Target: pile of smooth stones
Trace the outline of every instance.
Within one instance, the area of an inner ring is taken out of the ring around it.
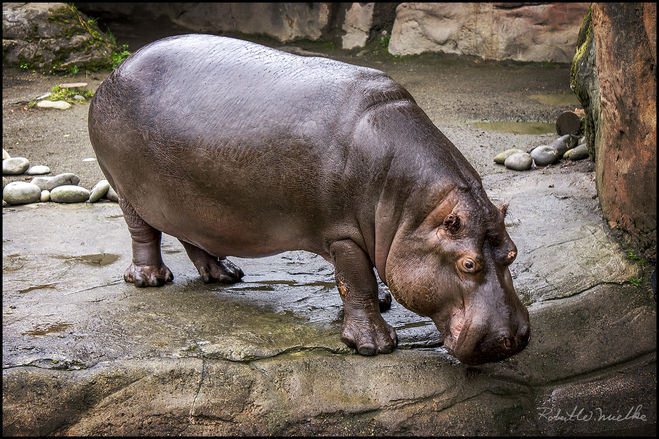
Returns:
[[[557,120],[556,124],[557,132],[560,137],[556,139],[549,145],[541,145],[533,147],[526,151],[516,148],[512,148],[498,154],[494,158],[494,162],[498,164],[502,164],[509,169],[521,171],[528,170],[534,167],[547,166],[555,163],[562,159],[569,159],[573,161],[580,160],[589,157],[589,153],[586,144],[585,137],[579,137],[581,126],[580,118],[574,112],[568,111],[561,114]]]
[[[50,169],[43,165],[30,166],[29,160],[24,157],[11,157],[3,148],[3,207],[9,205],[16,205],[51,201],[61,203],[74,203],[87,202],[94,203],[104,198],[111,201],[117,202],[118,198],[116,193],[112,188],[107,180],[101,180],[90,190],[78,185],[80,181],[79,177],[72,173],[64,173],[53,176],[43,176],[50,173]],[[4,175],[34,175],[31,181],[18,181],[8,182]]]
[[[546,166],[555,163],[561,159],[580,160],[589,156],[584,137],[580,138],[572,134],[565,134],[552,142],[550,145],[541,145],[533,147],[526,152],[516,148],[512,148],[498,154],[494,158],[494,162],[498,164],[503,164],[506,168],[514,170],[522,171],[530,169],[534,166]]]

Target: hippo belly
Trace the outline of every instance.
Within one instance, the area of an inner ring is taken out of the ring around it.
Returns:
[[[528,313],[516,295],[508,268],[517,251],[504,228],[505,209],[493,206],[482,187],[480,177],[453,144],[433,124],[405,89],[380,71],[317,57],[301,57],[236,39],[207,35],[182,35],[153,42],[132,54],[101,83],[91,103],[88,121],[90,139],[102,170],[117,193],[132,240],[133,259],[123,278],[139,287],[160,286],[174,278],[162,259],[159,243],[163,232],[178,238],[204,281],[236,282],[244,275],[226,256],[256,257],[297,249],[318,253],[334,265],[338,290],[344,306],[343,341],[364,356],[391,352],[397,344],[396,332],[380,315],[375,271],[401,304],[423,316],[431,317],[444,336],[447,347],[462,361],[472,364],[502,359],[523,349],[529,337]]]

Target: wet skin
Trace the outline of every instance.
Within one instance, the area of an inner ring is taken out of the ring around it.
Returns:
[[[451,142],[432,123],[406,90],[380,71],[316,57],[300,57],[236,39],[204,35],[168,37],[137,50],[100,85],[89,108],[89,134],[101,168],[118,195],[133,242],[133,262],[123,277],[138,286],[158,286],[174,278],[160,257],[160,237],[163,232],[179,238],[204,281],[237,281],[244,275],[226,256],[259,257],[290,250],[305,250],[319,254],[334,264],[337,286],[344,305],[343,341],[363,355],[392,352],[397,343],[396,333],[380,315],[375,271],[402,305],[434,321],[450,351],[468,365],[500,360],[524,349],[530,335],[528,313],[515,292],[508,267],[518,252],[504,228],[505,205],[497,209],[486,196],[479,176]]]

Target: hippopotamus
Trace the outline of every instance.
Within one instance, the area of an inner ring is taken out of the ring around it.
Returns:
[[[115,191],[132,239],[132,261],[123,278],[139,287],[160,286],[174,277],[161,258],[160,243],[163,232],[179,239],[204,281],[239,282],[244,272],[226,257],[261,257],[291,250],[305,250],[322,256],[334,266],[336,284],[344,308],[341,340],[364,356],[390,352],[398,345],[396,332],[383,318],[379,308],[377,275],[399,304],[435,322],[448,352],[467,365],[501,360],[522,350],[528,344],[530,329],[528,312],[515,292],[509,268],[518,251],[503,225],[507,205],[495,206],[488,198],[478,174],[449,139],[431,121],[407,90],[381,71],[318,57],[298,56],[242,40],[212,35],[193,34],[164,38],[136,50],[100,84],[90,104],[88,120],[89,135],[101,169]]]

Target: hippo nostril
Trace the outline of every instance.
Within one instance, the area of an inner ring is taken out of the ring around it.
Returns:
[[[513,345],[513,341],[511,337],[504,337],[503,340],[503,344],[505,348],[509,350],[511,349]]]

